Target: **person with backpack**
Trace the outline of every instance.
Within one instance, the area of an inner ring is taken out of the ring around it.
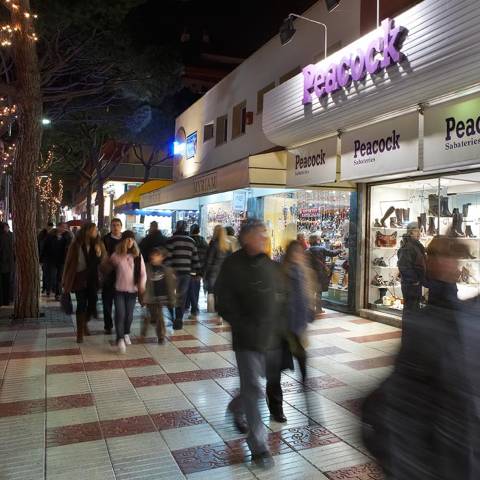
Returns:
[[[342,252],[342,250],[331,250],[321,245],[320,238],[318,235],[311,235],[309,239],[310,247],[307,251],[310,256],[311,266],[315,273],[317,281],[316,290],[316,314],[323,313],[322,304],[322,292],[328,291],[332,271],[326,262],[327,257],[334,257],[339,256]]]
[[[109,263],[115,270],[116,277],[115,282],[115,294],[114,298],[115,308],[115,325],[118,350],[121,354],[126,353],[126,346],[131,345],[130,332],[137,295],[143,295],[146,283],[146,271],[144,261],[138,246],[135,241],[135,236],[132,231],[128,230],[122,233],[122,240],[117,246],[115,251],[110,258]]]

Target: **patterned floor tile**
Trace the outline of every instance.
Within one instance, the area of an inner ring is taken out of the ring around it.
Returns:
[[[23,415],[28,415],[32,414],[45,412],[45,399],[39,399],[35,400],[28,400],[24,401],[10,402],[0,403],[0,417],[5,417]]]
[[[211,378],[210,374],[206,371],[200,370],[195,370],[193,371],[186,371],[175,373],[169,373],[169,376],[172,382],[177,383],[196,381],[209,379]]]
[[[376,465],[372,463],[361,465],[342,469],[335,471],[326,473],[327,477],[331,480],[384,480],[384,475],[380,468]]]
[[[76,408],[92,406],[94,405],[94,399],[91,393],[86,394],[70,395],[58,397],[51,397],[47,398],[47,410],[51,411]]]
[[[281,439],[292,448],[297,451],[335,443],[341,440],[331,433],[331,432],[319,425],[314,425],[312,426],[296,427],[284,430],[281,431]]]
[[[153,375],[140,377],[136,377],[130,378],[132,385],[137,388],[142,387],[150,386],[161,385],[167,384],[172,382],[170,378],[167,374],[162,374],[158,375]]]
[[[99,422],[96,421],[87,423],[57,427],[47,429],[47,447],[55,447],[59,446],[99,440],[103,438]]]
[[[155,426],[152,421],[152,419],[148,415],[140,416],[116,419],[114,420],[101,420],[101,429],[105,438],[119,437],[124,436],[153,432],[155,431]]]
[[[151,416],[156,427],[160,430],[164,430],[202,424],[207,422],[205,420],[199,413],[199,412],[193,409],[187,409],[189,410],[172,411],[163,413],[153,414]]]
[[[307,378],[306,382],[306,386],[314,390],[321,390],[345,386],[346,384],[339,380],[329,375],[323,375],[323,376]]]

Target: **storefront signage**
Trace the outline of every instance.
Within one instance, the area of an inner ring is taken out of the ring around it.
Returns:
[[[187,160],[196,156],[197,146],[197,132],[194,132],[187,137],[186,142],[186,154]]]
[[[311,143],[288,151],[287,170],[287,186],[299,186],[318,185],[326,183],[334,182],[336,177],[336,165],[337,137],[331,137],[331,138]]]
[[[429,171],[467,165],[480,164],[480,96],[438,105],[427,109],[424,118],[424,170]]]
[[[234,191],[233,194],[233,210],[236,212],[245,212],[247,209],[247,192],[243,190],[239,190],[241,191]]]
[[[419,165],[418,160],[419,156],[418,129],[418,113],[413,113],[375,124],[343,134],[341,141],[342,149],[341,164],[341,180],[351,180],[372,179],[380,176],[417,170]]]
[[[217,171],[213,172],[213,173],[199,177],[194,179],[194,194],[201,194],[212,193],[217,191]]]
[[[364,80],[367,73],[373,75],[401,61],[401,46],[407,31],[403,27],[395,26],[393,19],[385,19],[382,23],[383,35],[374,39],[364,48],[359,48],[348,56],[344,56],[336,63],[332,63],[327,69],[322,63],[318,66],[311,64],[302,69],[304,82],[302,104],[311,104],[313,92],[320,99],[325,96],[349,86],[352,81],[357,82]]]

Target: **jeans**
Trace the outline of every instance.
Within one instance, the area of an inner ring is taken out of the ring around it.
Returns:
[[[185,310],[187,296],[191,280],[191,275],[189,274],[179,273],[181,274],[177,274],[177,281],[176,304],[175,313],[173,316],[173,311],[171,311],[172,319],[175,317],[174,324],[181,326],[183,322],[183,318]]]
[[[61,291],[61,285],[64,265],[60,264],[61,265],[51,264],[46,264],[46,271],[48,279],[48,284],[46,290],[47,293],[53,292],[56,296],[60,295]]]
[[[162,341],[165,337],[165,326],[163,314],[163,308],[161,304],[148,304],[147,306],[152,323],[155,322],[156,328],[157,338]],[[143,320],[142,332],[142,336],[146,336],[148,330],[149,320],[146,316]]]
[[[102,291],[103,317],[104,315],[104,329],[113,329],[113,320],[112,315],[114,299],[115,291],[114,285],[104,284]]]
[[[77,291],[75,293],[77,303],[76,314],[88,314],[89,317],[96,308],[97,292],[93,289],[87,289],[89,288],[83,290]],[[87,321],[90,319],[87,317]]]
[[[247,439],[247,443],[252,454],[260,454],[270,451],[266,442],[266,430],[261,418],[259,403],[264,396],[262,387],[260,383],[260,377],[265,376],[265,354],[254,351],[236,351],[236,357],[240,380],[240,394],[230,402],[229,409],[236,415],[245,415],[249,429],[249,433]]]
[[[130,330],[133,319],[133,313],[136,301],[137,294],[135,293],[115,291],[114,304],[115,302],[115,325],[117,340],[123,339],[125,335],[130,334]]]
[[[190,282],[186,305],[186,311],[190,307],[191,315],[198,315],[199,311],[199,307],[198,306],[200,289],[201,281],[201,276],[192,276]]]

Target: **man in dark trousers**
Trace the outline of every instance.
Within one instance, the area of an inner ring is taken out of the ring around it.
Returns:
[[[158,229],[158,224],[156,221],[152,221],[150,224],[149,232],[141,242],[140,241],[139,247],[146,264],[149,260],[150,254],[154,248],[158,248],[165,247],[166,239],[162,232]]]
[[[208,245],[204,237],[200,235],[200,229],[198,224],[193,224],[190,230],[191,236],[196,245],[198,253],[200,265],[199,274],[191,278],[189,290],[187,297],[186,309],[190,308],[190,318],[196,320],[197,320],[199,312],[199,305],[198,307],[200,289],[202,277],[205,268]]]
[[[216,284],[218,299],[218,313],[231,325],[233,349],[235,352],[240,379],[240,394],[229,404],[229,410],[234,414],[237,428],[244,431],[248,430],[247,442],[252,454],[253,461],[262,468],[270,468],[274,463],[267,444],[265,427],[262,421],[259,406],[259,401],[265,397],[259,378],[266,376],[266,353],[279,348],[278,321],[280,314],[279,290],[278,285],[281,280],[278,266],[266,255],[267,243],[267,233],[265,225],[260,221],[251,219],[244,224],[240,233],[241,249],[230,256],[224,261]],[[244,414],[247,422],[241,421]]]
[[[102,297],[104,321],[104,331],[106,335],[111,334],[113,325],[112,313],[115,289],[115,271],[111,271],[104,280],[102,290]],[[117,218],[113,218],[111,222],[111,231],[102,238],[109,258],[115,251],[116,247],[120,242],[122,238],[122,224],[121,220]]]
[[[167,265],[174,269],[177,281],[177,302],[174,315],[173,326],[174,330],[179,330],[183,328],[183,318],[186,304],[186,300],[190,285],[191,277],[200,273],[200,266],[197,248],[195,242],[187,233],[187,225],[185,221],[177,221],[176,230],[172,237],[168,239],[166,245],[169,252],[169,256],[167,260]]]

